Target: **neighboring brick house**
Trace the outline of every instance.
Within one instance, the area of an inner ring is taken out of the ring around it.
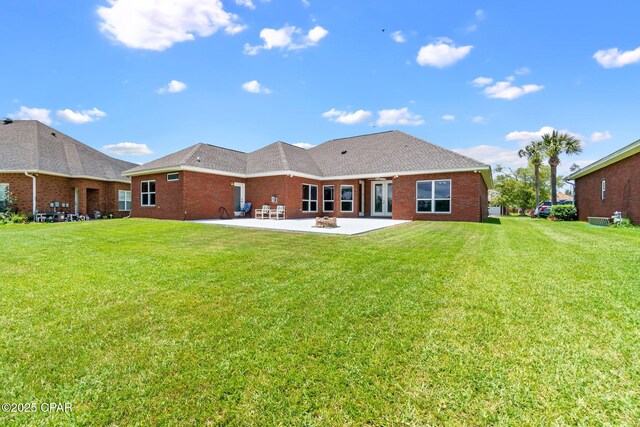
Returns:
[[[132,216],[166,219],[200,219],[232,216],[240,211],[246,201],[251,202],[253,207],[285,205],[287,218],[300,218],[320,216],[357,217],[390,217],[397,219],[445,220],[452,221],[482,221],[488,216],[488,189],[491,185],[491,171],[490,166],[399,131],[390,131],[329,141],[307,150],[279,141],[254,152],[246,153],[201,143],[124,172],[132,178]]]
[[[575,180],[575,202],[580,220],[586,221],[588,217],[610,217],[616,212],[621,212],[623,217],[628,217],[636,224],[640,224],[640,139],[631,144],[567,176],[565,180]]]
[[[50,204],[57,204],[56,210],[85,215],[93,215],[94,211],[122,216],[129,215],[131,200],[131,191],[130,179],[122,175],[123,171],[132,168],[135,164],[110,157],[52,128],[34,120],[20,120],[14,121],[6,119],[0,123],[0,205],[6,205],[6,189],[17,198],[17,209],[21,212],[45,212],[55,210]]]

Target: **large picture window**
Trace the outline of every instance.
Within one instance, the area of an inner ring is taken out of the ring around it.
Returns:
[[[333,212],[334,210],[334,187],[335,186],[332,185],[328,186],[323,186],[323,211],[326,212]]]
[[[131,191],[125,190],[118,190],[118,210],[121,211],[130,211],[131,209]]]
[[[318,208],[318,185],[302,184],[302,212],[317,212]]]
[[[155,206],[156,200],[156,194],[155,183],[154,179],[149,181],[141,181],[141,206]]]
[[[416,212],[421,213],[451,213],[451,180],[434,180],[432,181],[417,181],[416,186]]]
[[[9,184],[0,184],[0,212],[2,212],[7,211],[9,199],[8,201],[9,191]]]
[[[353,212],[353,208],[354,188],[352,185],[341,185],[341,212]]]

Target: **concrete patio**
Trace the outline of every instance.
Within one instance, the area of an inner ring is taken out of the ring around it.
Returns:
[[[374,218],[338,218],[337,222],[338,228],[315,228],[315,218],[303,219],[291,219],[279,220],[244,218],[239,219],[223,219],[195,220],[190,222],[227,226],[253,228],[282,231],[348,235],[355,235],[367,232],[410,222],[406,220],[378,219]]]

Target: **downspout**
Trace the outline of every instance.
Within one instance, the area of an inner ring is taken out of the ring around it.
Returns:
[[[37,211],[37,194],[36,181],[36,177],[35,175],[31,175],[27,172],[25,170],[24,174],[28,177],[32,177],[32,212],[34,216],[36,215]]]

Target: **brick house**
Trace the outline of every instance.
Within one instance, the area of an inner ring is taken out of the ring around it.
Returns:
[[[0,209],[6,205],[6,189],[17,198],[17,209],[21,212],[45,212],[54,210],[53,203],[56,210],[85,215],[92,215],[95,210],[104,213],[110,212],[115,216],[128,216],[130,211],[131,189],[130,178],[122,176],[122,172],[137,165],[110,157],[46,125],[34,120],[20,120],[14,121],[6,119],[0,123]]]
[[[395,219],[445,220],[450,221],[482,221],[488,216],[488,189],[491,185],[491,171],[490,166],[399,131],[391,131],[331,140],[307,150],[279,141],[253,152],[246,153],[201,143],[124,172],[132,181],[132,216],[165,219],[198,219],[232,217],[240,211],[246,201],[252,203],[253,207],[285,205],[287,218],[302,218],[319,216],[356,217],[391,217]]]
[[[616,212],[621,212],[623,217],[629,217],[634,224],[640,224],[640,139],[631,144],[567,176],[565,180],[575,180],[575,202],[580,220],[586,221],[588,217],[610,217]]]

